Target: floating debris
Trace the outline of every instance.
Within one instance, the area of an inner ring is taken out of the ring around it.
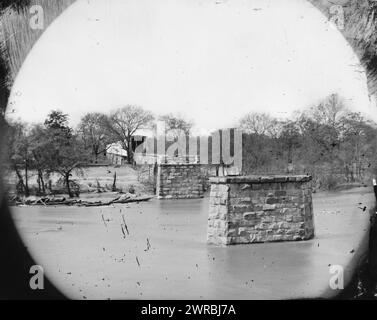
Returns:
[[[9,205],[13,206],[30,205],[28,206],[37,205],[42,205],[46,206],[50,205],[57,206],[55,205],[77,206],[92,207],[105,206],[109,206],[113,204],[119,204],[126,203],[147,201],[155,197],[153,196],[143,195],[139,196],[132,194],[126,193],[128,194],[123,194],[111,200],[107,201],[91,201],[79,199],[68,199],[64,197],[59,198],[54,196],[38,197],[33,196],[29,197],[23,197],[15,196],[9,197],[8,201]]]
[[[144,251],[146,252],[150,250],[151,246],[148,237],[147,240],[147,247]]]
[[[129,236],[129,232],[128,227],[125,221],[124,215],[122,215],[123,224],[126,231]]]
[[[123,238],[126,238],[126,236],[122,223],[121,226],[121,230],[123,234]]]
[[[106,221],[105,220],[103,214],[101,216],[104,223],[105,227],[107,227]]]

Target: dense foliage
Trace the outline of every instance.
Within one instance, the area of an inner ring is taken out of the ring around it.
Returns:
[[[253,129],[254,122],[247,122],[249,126],[243,140],[243,168],[246,173],[297,173],[313,175],[317,188],[333,189],[337,184],[358,182],[366,183],[376,171],[377,127],[373,121],[367,119],[360,113],[347,110],[342,101],[337,95],[333,94],[319,104],[301,112],[296,112],[294,118],[282,121],[263,115],[262,121],[256,124],[257,129]],[[245,127],[245,119],[256,118],[255,115],[248,114],[241,122],[241,126]]]

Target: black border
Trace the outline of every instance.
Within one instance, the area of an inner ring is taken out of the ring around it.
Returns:
[[[32,290],[29,285],[30,276],[29,271],[30,267],[36,264],[23,243],[18,233],[5,200],[0,196],[0,300],[68,300],[48,279],[45,279],[45,290]],[[355,290],[361,280],[370,291],[363,299],[375,299],[377,278],[377,224],[373,217],[371,221],[369,244],[368,260],[363,263],[347,288],[333,300],[346,299],[353,299]],[[154,305],[183,307],[187,304],[212,304],[216,305],[223,304],[234,304],[238,310],[238,315],[248,315],[253,314],[253,306],[257,303],[250,301],[153,301],[144,300],[142,301],[133,301],[113,302],[111,308],[115,307],[114,310],[126,308],[127,318],[132,315],[136,317],[147,318],[140,315],[141,308],[150,304]],[[0,58],[0,110],[5,110],[9,96],[9,91],[6,85],[7,70],[6,65]],[[0,9],[10,6],[21,6],[26,4],[30,1],[20,0],[15,1],[9,0],[1,0]],[[258,306],[263,308],[266,316],[280,310],[280,302],[278,309],[270,309],[267,302],[257,302]],[[296,308],[296,303],[289,301],[287,305],[292,317],[301,317],[305,314],[295,312]],[[0,115],[0,137],[4,136],[6,128],[5,123]],[[60,312],[64,310],[66,303],[57,303]],[[82,304],[93,308],[91,301],[86,301]],[[39,303],[29,307],[38,309]],[[374,189],[377,201],[377,185]],[[4,304],[0,301],[0,312]],[[179,315],[186,319],[191,317]],[[11,301],[8,306],[14,306]],[[306,311],[311,314],[312,309]],[[193,316],[197,318],[202,316]]]

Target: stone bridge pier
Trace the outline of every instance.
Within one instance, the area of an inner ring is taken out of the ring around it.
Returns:
[[[289,241],[306,240],[314,237],[314,231],[311,180],[311,176],[229,176],[227,177],[214,177],[210,179],[211,185],[210,202],[207,239],[209,243],[219,245],[246,244],[251,243],[280,241]]]
[[[177,163],[162,163],[158,165],[157,173],[156,194],[158,199],[191,199],[202,198],[204,193],[204,180],[200,164],[186,163],[187,164]]]

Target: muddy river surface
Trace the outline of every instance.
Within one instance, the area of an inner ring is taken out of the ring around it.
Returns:
[[[47,276],[68,297],[78,299],[270,299],[306,297],[327,297],[335,294],[329,287],[329,265],[341,265],[345,271],[345,282],[348,280],[366,248],[365,237],[368,231],[370,210],[374,205],[374,196],[369,188],[359,188],[341,192],[313,194],[313,204],[315,217],[316,237],[311,241],[243,245],[227,247],[216,247],[206,244],[206,234],[209,202],[208,198],[196,200],[152,200],[148,202],[89,208],[81,207],[13,207],[12,212],[16,225],[28,249],[34,258],[44,269]],[[123,222],[128,227],[121,230]]]

